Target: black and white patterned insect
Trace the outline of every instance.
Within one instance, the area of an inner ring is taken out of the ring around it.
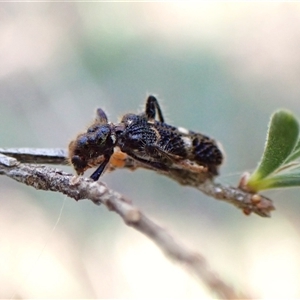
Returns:
[[[179,127],[172,126],[165,123],[161,109],[157,100],[154,96],[150,95],[146,101],[145,111],[141,114],[128,114],[124,115],[120,123],[115,124],[109,123],[105,112],[101,109],[97,109],[97,116],[94,124],[89,127],[85,133],[78,135],[76,139],[69,144],[69,160],[73,165],[78,175],[82,174],[89,168],[99,166],[91,176],[93,180],[97,181],[114,155],[114,149],[118,147],[121,152],[126,154],[135,160],[152,168],[166,171],[172,166],[178,164],[189,166],[194,170],[204,170],[214,176],[218,174],[218,169],[223,160],[223,155],[215,140],[212,139],[202,134]]]

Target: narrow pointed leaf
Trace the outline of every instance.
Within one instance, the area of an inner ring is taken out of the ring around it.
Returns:
[[[275,175],[279,173],[288,172],[293,172],[295,169],[300,167],[300,162],[296,161],[295,161],[288,163],[284,163],[280,168],[276,169],[276,170],[273,174]]]
[[[290,173],[288,172],[283,174],[279,174],[272,176],[268,177],[257,182],[256,187],[256,191],[261,190],[278,188],[295,187],[300,186],[300,169],[298,168],[294,171]]]
[[[286,163],[288,163],[297,159],[300,157],[300,139],[299,139],[296,146],[295,147],[293,151],[290,155],[285,162]]]
[[[272,115],[269,125],[266,144],[262,158],[257,168],[252,175],[251,175],[247,185],[251,188],[257,187],[258,181],[266,177],[280,167],[289,156],[292,152],[295,147],[298,140],[299,132],[299,125],[297,120],[290,111],[283,110],[279,110]]]

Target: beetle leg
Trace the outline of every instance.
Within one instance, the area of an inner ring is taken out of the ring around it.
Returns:
[[[97,181],[103,172],[108,163],[110,159],[110,156],[106,156],[105,155],[104,160],[99,166],[96,170],[96,171],[89,177],[95,181]]]
[[[162,112],[158,102],[156,98],[152,95],[151,95],[147,98],[146,103],[145,113],[147,118],[147,119],[154,120],[156,115],[156,111],[158,114],[158,120],[163,123],[164,123],[164,120]]]
[[[135,160],[144,164],[148,166],[153,169],[164,170],[162,171],[167,171],[169,168],[166,164],[156,161],[153,160],[153,161],[141,158],[137,156],[131,152],[127,152],[127,154]]]

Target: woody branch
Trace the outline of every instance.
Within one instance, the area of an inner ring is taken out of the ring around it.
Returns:
[[[87,199],[98,205],[103,204],[110,210],[119,214],[126,224],[134,228],[150,238],[167,256],[175,261],[184,265],[193,273],[218,297],[228,299],[249,298],[249,295],[238,293],[212,270],[205,259],[201,254],[191,251],[178,242],[164,229],[151,220],[145,215],[127,199],[118,193],[110,189],[103,183],[99,181],[95,182],[88,178],[74,176],[56,169],[45,166],[34,164],[27,164],[21,163],[14,158],[0,154],[0,175],[5,175],[21,183],[31,186],[37,189],[60,192],[76,200]]]
[[[263,217],[269,217],[271,212],[276,209],[275,208],[271,200],[264,196],[244,191],[237,187],[228,186],[220,183],[217,183],[207,178],[205,173],[201,174],[190,171],[189,169],[183,168],[180,165],[172,168],[167,171],[155,170],[157,172],[174,180],[180,184],[190,186],[195,188],[207,195],[218,200],[231,204],[240,209],[247,214],[254,213]],[[0,153],[13,157],[24,163],[51,164],[59,165],[62,164],[67,164],[67,152],[63,149],[42,149],[22,148],[0,149]],[[125,167],[130,169],[143,168],[149,169],[149,167],[127,157]]]

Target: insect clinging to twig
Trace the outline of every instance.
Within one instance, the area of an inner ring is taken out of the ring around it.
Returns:
[[[212,139],[202,134],[179,127],[172,126],[165,123],[161,109],[157,100],[154,96],[150,95],[146,101],[145,111],[140,114],[125,114],[120,123],[109,123],[105,112],[101,109],[97,109],[97,116],[94,123],[88,128],[86,132],[78,135],[69,145],[69,160],[73,165],[78,175],[82,175],[88,168],[99,166],[91,176],[94,181],[98,180],[113,156],[115,148],[119,148],[121,152],[126,154],[135,160],[154,169],[167,171],[173,165],[180,164],[184,165],[184,162],[189,161],[191,166],[196,165],[195,170],[200,167],[213,175],[217,175],[219,167],[223,160],[223,155],[215,140]]]

